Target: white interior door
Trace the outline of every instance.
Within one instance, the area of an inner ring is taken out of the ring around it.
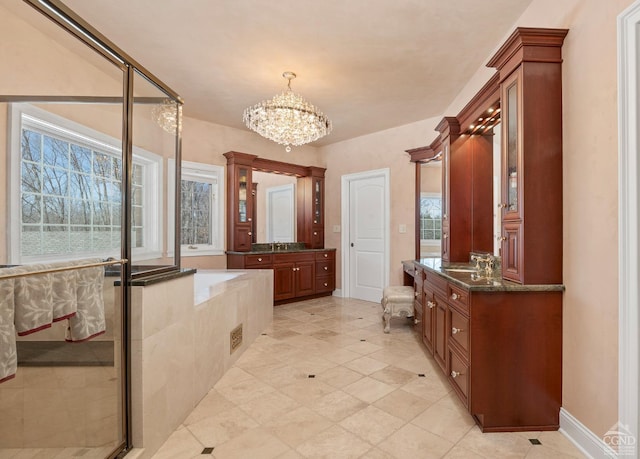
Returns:
[[[348,180],[348,238],[345,252],[348,256],[348,277],[348,295],[353,298],[377,302],[381,300],[382,292],[388,281],[388,254],[389,222],[388,189],[388,170],[361,174]]]
[[[295,188],[293,183],[281,186],[268,188],[266,191],[267,213],[266,211],[267,242],[295,242]]]

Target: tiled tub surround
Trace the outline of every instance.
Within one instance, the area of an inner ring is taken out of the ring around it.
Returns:
[[[205,271],[160,283],[132,288],[132,388],[133,442],[137,459],[150,457],[182,422],[207,393],[273,319],[273,274],[271,270],[235,271],[240,275],[217,284],[209,290],[211,296],[204,300],[201,294],[202,287],[196,289],[194,285],[203,286],[202,282],[194,281],[194,277],[212,275],[216,271]],[[239,324],[243,324],[243,343],[234,352],[230,353],[230,332]],[[234,271],[219,271],[220,274]]]

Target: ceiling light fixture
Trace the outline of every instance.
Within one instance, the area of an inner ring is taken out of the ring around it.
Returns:
[[[282,76],[288,80],[287,89],[270,100],[266,100],[246,109],[243,114],[243,120],[248,128],[275,142],[286,146],[285,150],[290,153],[292,145],[299,146],[316,140],[330,133],[332,129],[331,121],[313,105],[309,103],[299,95],[294,93],[291,88],[291,80],[297,77],[294,72],[284,72]]]
[[[182,119],[182,104],[180,104],[174,100],[166,98],[160,104],[156,104],[152,109],[152,116],[155,121],[162,129],[171,134],[175,135],[178,131],[177,129],[181,130],[182,123],[177,121]],[[179,124],[180,128],[177,128]]]

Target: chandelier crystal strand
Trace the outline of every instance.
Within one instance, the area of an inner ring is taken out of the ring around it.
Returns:
[[[152,117],[162,129],[171,134],[176,134],[176,129],[178,125],[178,119],[182,117],[182,105],[171,99],[166,99],[160,104],[155,105],[152,109]]]
[[[301,96],[291,91],[291,80],[297,76],[291,72],[285,72],[282,76],[288,79],[288,88],[283,92],[275,96],[270,100],[263,101],[245,110],[243,116],[243,120],[248,128],[275,142],[286,146],[286,152],[291,151],[291,145],[298,146],[315,141],[331,132],[332,125],[329,119],[313,105],[304,100]]]

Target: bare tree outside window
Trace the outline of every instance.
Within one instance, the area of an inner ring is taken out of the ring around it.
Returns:
[[[95,253],[118,249],[122,240],[120,235],[122,186],[122,163],[119,154],[99,150],[71,139],[64,139],[46,131],[31,127],[22,127],[21,134],[21,256],[66,255],[81,253]],[[134,225],[139,236],[134,242],[140,247],[144,242],[142,238],[143,192],[144,188],[142,166],[134,166],[133,185],[135,190],[133,207]]]

